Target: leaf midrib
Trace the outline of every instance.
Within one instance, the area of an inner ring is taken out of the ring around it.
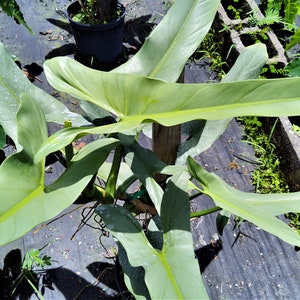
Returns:
[[[169,54],[173,49],[177,43],[177,41],[181,35],[185,26],[196,5],[197,5],[196,1],[194,1],[194,3],[188,13],[186,18],[175,37],[165,53],[164,54],[161,59],[150,74],[149,77],[151,78],[155,78],[156,74],[158,74],[160,70],[160,68],[167,59],[165,58],[169,56]]]

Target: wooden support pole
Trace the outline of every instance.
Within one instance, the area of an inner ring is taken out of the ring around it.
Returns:
[[[167,164],[171,165],[174,164],[177,156],[177,150],[180,144],[181,138],[181,125],[179,125],[168,127],[163,126],[159,124],[153,124],[152,130],[153,130],[152,136],[153,140],[153,150],[160,159]]]
[[[152,134],[153,150],[155,154],[159,157],[159,159],[166,163],[166,164],[171,165],[175,164],[177,156],[177,152],[178,148],[181,143],[181,125],[178,125],[167,127],[155,123],[152,127]],[[155,178],[157,182],[161,182],[165,181],[167,177],[161,174],[155,174]],[[184,69],[177,82],[184,83]]]

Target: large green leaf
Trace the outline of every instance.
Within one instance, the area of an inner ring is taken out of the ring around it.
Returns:
[[[208,172],[201,167],[196,161],[189,157],[187,161],[189,170],[194,178],[201,184],[201,188],[199,188],[203,193],[211,197],[214,201],[216,205],[255,224],[264,230],[269,232],[277,236],[288,243],[295,245],[300,246],[300,238],[299,234],[285,223],[274,216],[283,213],[290,211],[300,211],[300,193],[288,194],[262,195],[241,192],[228,185],[220,178],[216,175]]]
[[[178,163],[184,164],[188,156],[195,156],[207,150],[219,137],[226,129],[231,119],[223,119],[219,120],[207,121],[205,122],[201,121],[190,124],[190,128],[196,133],[191,132],[188,140],[180,145],[178,152],[177,164]],[[231,82],[252,79],[256,79],[260,73],[261,69],[267,61],[268,57],[266,46],[261,43],[246,47],[241,52],[232,68],[226,75],[222,82]]]
[[[102,205],[97,208],[97,213],[101,216],[107,227],[112,233],[121,243],[126,250],[130,264],[134,267],[142,266],[145,270],[145,281],[152,299],[204,299],[208,298],[202,282],[199,267],[194,255],[192,236],[190,231],[189,216],[189,204],[187,190],[187,174],[184,173],[169,180],[163,198],[161,210],[161,217],[163,229],[163,247],[161,251],[153,248],[147,239],[140,224],[135,220],[129,212],[120,206],[112,205]]]
[[[230,82],[246,80],[251,79],[256,79],[259,75],[262,67],[264,66],[268,59],[268,55],[266,46],[262,43],[259,43],[246,47],[242,50],[236,61],[230,70],[226,75],[222,82]]]
[[[16,123],[16,113],[20,104],[20,95],[23,93],[28,93],[40,104],[46,116],[46,120],[50,122],[55,122],[61,124],[63,124],[65,120],[71,120],[74,126],[86,125],[89,123],[79,115],[71,112],[61,103],[59,101],[42,90],[33,85],[26,77],[13,60],[8,52],[2,43],[0,43],[0,119],[0,123],[3,127],[5,131],[14,141],[18,147]]]
[[[67,57],[61,57],[50,60],[45,63],[45,70],[48,80],[56,89],[69,93],[74,96],[91,102],[116,115],[118,123],[97,127],[72,128],[63,130],[50,137],[47,144],[43,146],[38,156],[42,156],[63,147],[79,135],[93,133],[98,134],[116,132],[124,132],[130,129],[136,128],[142,123],[157,122],[167,126],[171,126],[198,119],[213,120],[249,115],[266,116],[300,115],[300,95],[299,90],[300,78],[291,78],[267,80],[249,80],[233,82],[210,84],[186,84],[170,83],[134,75],[111,73],[107,73],[90,69]]]
[[[169,126],[200,118],[214,120],[241,115],[279,116],[286,115],[297,115],[300,111],[299,78],[249,80],[225,83],[207,84],[186,84],[170,83],[134,75],[110,73],[103,72],[90,69],[67,57],[59,57],[45,62],[45,69],[49,82],[57,89],[94,103],[116,115],[128,130],[129,124],[134,127],[143,122],[158,122],[165,126]]]
[[[99,167],[103,164],[110,153],[120,142],[116,139],[112,138],[106,138],[104,139],[99,139],[90,143],[86,145],[72,158],[71,163],[63,174],[53,183],[45,188],[45,192],[49,193],[53,191],[58,191],[63,188],[67,188],[86,178],[92,178],[93,175],[97,173]],[[54,197],[54,195],[51,196]]]
[[[183,69],[186,61],[192,55],[196,48],[203,39],[208,31],[210,27],[218,6],[219,0],[206,1],[200,0],[177,0],[162,21],[158,24],[144,43],[142,47],[136,55],[126,63],[111,71],[117,73],[125,73],[136,74],[161,79],[167,81],[176,81]],[[92,103],[81,100],[80,104],[83,109],[91,120],[98,118],[106,113],[104,110]],[[167,29],[168,38],[165,37]],[[154,52],[152,47],[156,47]]]
[[[205,36],[210,28],[217,10],[220,0],[176,0],[166,15],[146,40],[139,52],[126,63],[117,68],[112,72],[120,72],[130,74],[137,74],[172,82],[176,81],[181,73],[188,58],[191,56]]]
[[[1,192],[0,201],[0,245],[2,245],[18,238],[40,223],[50,219],[74,202],[89,181],[96,172],[99,166],[106,158],[110,152],[116,145],[119,141],[112,139],[100,140],[86,146],[73,159],[68,170],[55,182],[49,186],[44,186],[44,161],[37,163],[33,163],[33,157],[40,145],[47,138],[47,128],[45,118],[43,112],[35,100],[28,95],[22,93],[21,98],[20,108],[17,113],[18,137],[23,150],[10,156],[4,161],[0,167],[0,188]],[[84,169],[83,165],[89,167]]]

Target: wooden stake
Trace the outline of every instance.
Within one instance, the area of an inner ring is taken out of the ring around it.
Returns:
[[[167,127],[155,123],[152,127],[152,134],[153,150],[155,154],[159,157],[159,159],[166,163],[166,164],[171,165],[175,164],[177,156],[177,152],[178,148],[181,143],[181,125],[178,125]],[[168,179],[166,175],[159,174],[155,174],[155,178],[157,182],[162,182]],[[184,83],[184,69],[177,82]]]
[[[167,164],[171,165],[174,164],[177,156],[177,150],[180,144],[181,138],[181,125],[179,125],[168,127],[163,126],[159,124],[153,124],[152,130],[153,130],[152,136],[153,140],[153,150],[160,159]]]

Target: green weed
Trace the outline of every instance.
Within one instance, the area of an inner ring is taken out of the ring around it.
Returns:
[[[12,296],[17,294],[18,287],[22,285],[24,281],[28,283],[31,288],[32,288],[38,299],[44,299],[38,288],[39,279],[43,274],[45,267],[51,265],[51,257],[46,255],[42,255],[41,251],[48,245],[46,245],[40,249],[30,249],[25,255],[21,266],[21,270],[19,275],[14,282],[12,292]],[[37,268],[41,268],[43,270],[37,270]]]
[[[259,167],[252,172],[252,179],[257,193],[265,194],[272,193],[284,193],[289,192],[289,188],[284,176],[280,168],[280,161],[275,152],[276,148],[270,141],[272,137],[264,132],[262,124],[257,117],[245,117],[239,118],[239,122],[244,125],[245,134],[244,141],[252,145],[254,149],[255,154],[259,161]],[[291,212],[292,213],[285,214],[289,221],[289,225],[294,228],[300,233],[300,214]]]
[[[225,71],[228,67],[227,63],[223,61],[222,55],[221,54],[223,46],[223,42],[217,42],[218,39],[216,38],[218,34],[215,29],[211,28],[199,47],[197,49],[191,58],[193,61],[204,59],[208,59],[210,64],[210,69],[215,72],[216,72],[219,78],[223,78],[224,77],[226,72]]]
[[[280,162],[275,152],[276,148],[270,141],[270,137],[264,132],[262,124],[257,117],[245,117],[238,120],[244,125],[245,131],[245,137],[244,141],[252,145],[256,156],[259,162],[259,168],[253,171],[252,175],[252,179],[254,184],[256,188],[256,192],[264,194],[273,193],[279,193],[288,192],[289,189],[287,184],[286,184],[284,176],[280,169]]]

